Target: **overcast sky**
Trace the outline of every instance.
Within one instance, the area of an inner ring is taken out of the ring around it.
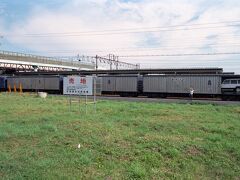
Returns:
[[[120,56],[153,55],[195,54],[220,53],[240,52],[240,0],[94,0],[36,0],[32,1],[28,0],[0,0],[0,35],[4,36],[0,40],[1,44],[0,49],[50,56],[56,56],[97,55],[105,56],[110,53]],[[222,67],[226,71],[232,71],[240,74],[240,55],[225,55],[205,56],[207,55],[191,56],[123,57],[119,58],[123,61],[135,63],[140,63],[142,67],[149,68],[159,68],[200,67]]]

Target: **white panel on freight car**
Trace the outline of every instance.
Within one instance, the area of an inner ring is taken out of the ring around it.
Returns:
[[[91,76],[82,77],[80,76],[67,76],[69,77],[64,77],[63,84],[63,94],[68,95],[93,95],[93,82],[94,78]]]

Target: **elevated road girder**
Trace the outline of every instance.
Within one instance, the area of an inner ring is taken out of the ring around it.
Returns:
[[[0,59],[0,69],[5,70],[23,71],[35,71],[37,70],[41,72],[43,71],[47,72],[64,71],[69,71],[69,67],[63,67],[65,66],[59,67],[61,66],[57,67],[53,65],[42,64],[32,63],[28,63],[13,61],[6,60]],[[73,69],[74,71],[74,68]]]
[[[57,71],[68,70],[81,70],[85,69],[92,70],[95,68],[95,64],[84,64],[80,62],[76,61],[69,61],[55,58],[40,56],[33,55],[20,53],[5,51],[0,51],[0,61],[1,65],[0,67],[5,68],[13,68],[17,70],[21,69],[26,70],[30,70],[37,68],[44,71],[52,71],[50,70],[54,69]]]
[[[134,74],[146,75],[149,74],[173,74],[177,75],[182,74],[219,74],[219,75],[223,74],[223,69],[221,68],[192,68],[188,69],[145,69],[125,70],[90,70],[70,71],[49,72],[29,72],[31,73],[25,72],[15,73],[18,75],[80,75],[78,74],[85,75],[90,75],[95,74],[102,75],[106,74],[111,75],[120,75],[127,74],[125,75]]]

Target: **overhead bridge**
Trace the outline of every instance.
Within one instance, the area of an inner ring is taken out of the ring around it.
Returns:
[[[121,75],[138,74],[142,75],[153,74],[169,74],[173,75],[173,74],[177,75],[182,74],[219,74],[219,75],[223,74],[223,68],[193,68],[187,69],[188,68],[184,69],[143,69],[123,70],[86,70],[74,71],[68,72],[70,71],[49,72],[24,72],[16,73],[16,75],[80,75],[90,75],[94,74],[103,75],[107,74],[108,75]]]
[[[96,66],[92,63],[87,64],[74,60],[68,60],[49,57],[41,56],[34,55],[21,53],[6,51],[1,51],[0,49],[0,69],[5,69],[3,70],[9,69],[19,71],[32,71],[36,70],[41,71],[62,71],[83,70],[93,70]]]

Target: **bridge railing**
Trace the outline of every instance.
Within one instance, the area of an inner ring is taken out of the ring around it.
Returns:
[[[76,60],[72,59],[62,59],[58,58],[41,56],[29,54],[15,52],[7,51],[0,50],[0,58],[7,58],[5,59],[14,58],[10,60],[33,62],[50,64],[67,66],[80,67],[78,68],[85,66],[89,68],[93,68],[94,66],[94,64],[90,63],[86,63],[80,62]]]

